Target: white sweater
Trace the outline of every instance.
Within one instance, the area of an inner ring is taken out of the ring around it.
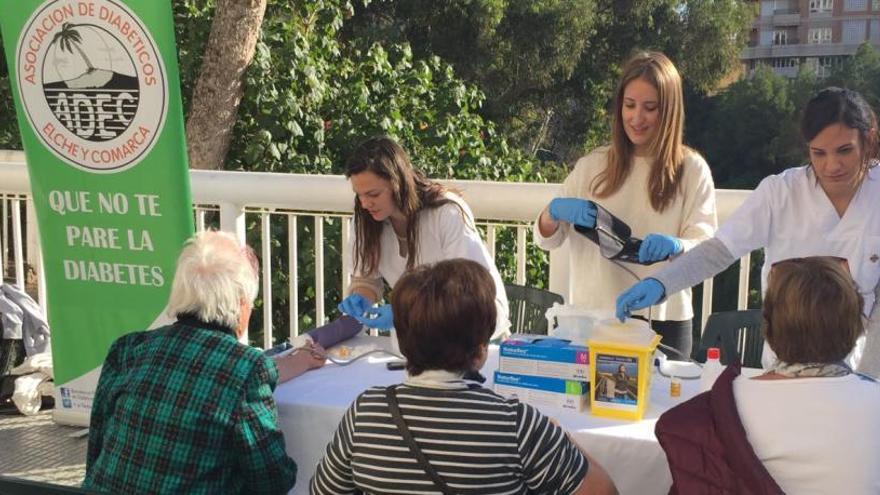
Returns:
[[[591,185],[594,179],[606,167],[608,147],[602,147],[581,158],[563,184],[559,197],[574,197],[593,200],[631,226],[633,236],[642,238],[651,233],[667,234],[681,239],[685,250],[712,236],[717,226],[714,185],[709,168],[703,158],[694,152],[688,153],[683,163],[680,192],[669,206],[661,213],[654,210],[650,204],[648,183],[651,164],[648,159],[640,157],[635,158],[631,174],[618,191],[609,197],[598,199],[593,196]],[[574,231],[569,224],[563,222],[555,233],[549,237],[542,237],[536,221],[533,231],[536,244],[547,250],[560,246],[567,238],[570,243],[571,304],[587,309],[614,311],[616,296],[636,282],[633,276],[600,255],[598,247],[590,240]],[[693,317],[690,289],[672,295],[664,302],[653,307],[651,316],[655,320],[687,320]],[[624,264],[642,279],[650,276],[669,262],[661,262],[649,266]],[[637,313],[648,316],[647,309]]]
[[[496,340],[509,336],[509,318],[508,302],[503,282],[494,262],[474,225],[473,214],[467,204],[458,196],[448,192],[446,196],[457,203],[422,210],[419,214],[418,239],[418,258],[414,265],[418,266],[455,258],[463,258],[478,262],[489,271],[495,283],[496,296],[497,324],[492,340]],[[390,220],[385,220],[381,236],[381,247],[378,273],[366,274],[357,269],[353,274],[346,295],[356,288],[369,290],[376,294],[376,300],[380,299],[384,293],[382,279],[392,288],[406,271],[407,258],[400,255],[399,244]],[[346,255],[353,261],[355,238],[354,223],[352,221]]]
[[[853,374],[841,377],[758,380],[740,376],[732,383],[738,411],[749,441],[758,458],[786,494],[833,494],[864,495],[880,493],[880,384]]]

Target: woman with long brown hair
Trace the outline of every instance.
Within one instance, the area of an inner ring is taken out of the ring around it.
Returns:
[[[674,257],[713,235],[716,225],[714,186],[708,166],[700,155],[683,144],[684,110],[681,77],[672,62],[662,53],[641,51],[625,62],[615,95],[610,145],[598,148],[580,159],[563,184],[561,197],[554,198],[540,214],[534,229],[536,242],[544,249],[554,249],[568,239],[570,246],[571,280],[571,303],[587,309],[613,310],[616,295],[638,279],[648,277],[665,262],[649,266],[633,263],[624,266],[603,258],[599,248],[585,236],[570,234],[575,226],[588,229],[596,229],[597,203],[630,226],[633,236],[644,239],[638,253],[638,263],[653,263]],[[652,318],[652,326],[663,337],[663,342],[689,356],[692,343],[692,311],[690,291],[674,295],[639,316]]]
[[[385,282],[392,287],[402,275],[415,267],[452,258],[465,258],[481,263],[490,273],[495,283],[498,317],[493,339],[500,339],[508,334],[508,306],[502,279],[476,228],[472,212],[460,196],[437,182],[431,181],[413,167],[406,151],[390,137],[381,136],[369,139],[358,146],[348,160],[345,174],[350,180],[355,196],[353,231],[346,251],[351,257],[353,270],[347,296],[338,307],[343,312],[372,328],[392,328],[393,314],[390,305],[372,306],[383,298]]]

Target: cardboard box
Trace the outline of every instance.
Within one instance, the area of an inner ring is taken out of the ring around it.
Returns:
[[[538,376],[588,382],[590,378],[589,353],[587,346],[573,344],[569,341],[545,336],[523,335],[516,335],[501,343],[499,355],[499,370],[503,372],[524,375]]]
[[[581,381],[535,376],[513,374],[500,371],[496,371],[494,375],[494,389],[496,393],[508,397],[516,397],[521,401],[537,407],[547,406],[573,410],[580,412],[586,410],[589,404],[589,384]]]

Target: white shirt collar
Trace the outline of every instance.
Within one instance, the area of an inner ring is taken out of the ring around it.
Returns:
[[[427,370],[416,376],[413,376],[408,373],[404,381],[404,385],[427,388],[440,389],[455,389],[468,388],[463,379],[463,372],[452,372],[444,370]]]

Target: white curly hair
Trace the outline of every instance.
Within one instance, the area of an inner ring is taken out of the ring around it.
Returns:
[[[241,302],[245,301],[251,308],[259,290],[259,281],[257,259],[252,249],[247,246],[241,246],[235,237],[229,233],[214,231],[205,231],[195,235],[187,241],[178,259],[167,310],[168,315],[172,317],[186,313],[193,314],[203,321],[217,323],[238,330],[241,314]]]

